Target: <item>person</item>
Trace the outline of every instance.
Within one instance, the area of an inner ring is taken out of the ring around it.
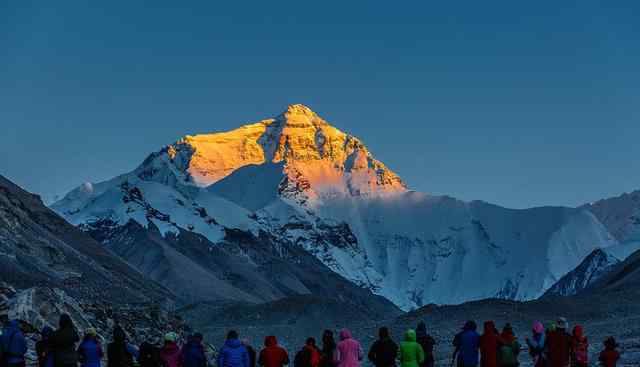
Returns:
[[[545,338],[545,331],[544,327],[542,323],[538,321],[533,323],[532,330],[532,338],[526,338],[526,342],[529,349],[529,353],[533,361],[534,367],[546,367],[546,361],[544,352]]]
[[[257,353],[255,349],[252,346],[249,340],[250,339],[244,338],[242,341],[242,343],[245,347],[249,356],[249,367],[256,367],[257,357]]]
[[[334,355],[334,362],[337,367],[359,367],[364,355],[362,348],[359,342],[352,337],[352,332],[348,329],[345,328],[340,331],[340,341],[337,345]]]
[[[38,367],[53,367],[53,355],[50,351],[50,338],[53,332],[52,328],[46,325],[41,332],[41,339],[36,343],[35,347],[36,353],[38,360]]]
[[[217,357],[217,367],[249,367],[250,362],[248,353],[245,347],[239,339],[239,335],[235,330],[232,330],[227,334],[227,338]]]
[[[174,332],[170,332],[164,335],[164,344],[159,353],[162,362],[164,367],[183,367],[183,355],[181,350],[177,343],[178,335]]]
[[[200,333],[196,333],[190,337],[185,345],[184,345],[182,349],[183,367],[207,367],[207,359],[204,348],[203,343],[203,335]]]
[[[379,339],[374,342],[368,353],[368,358],[375,367],[396,367],[396,360],[398,353],[398,346],[390,337],[388,328],[382,327],[378,330]]]
[[[497,356],[499,336],[494,321],[489,320],[484,322],[484,326],[483,333],[480,337],[479,344],[481,355],[480,363],[481,367],[497,367]]]
[[[568,322],[564,317],[560,317],[557,321],[554,328],[549,331],[546,339],[545,348],[545,352],[547,356],[547,367],[568,367],[570,363],[570,347],[571,343],[570,336],[566,331],[568,327]]]
[[[589,345],[588,340],[586,336],[584,336],[584,328],[580,325],[576,325],[573,330],[571,338],[571,361],[573,367],[588,367],[588,349]]]
[[[84,338],[77,350],[78,356],[82,367],[100,367],[103,354],[102,348],[98,338],[96,329],[92,328],[88,328],[85,332]]]
[[[521,346],[516,337],[510,323],[507,323],[504,327],[502,332],[500,335],[498,343],[499,347],[498,352],[498,367],[515,367],[519,366],[518,356],[520,351]]]
[[[25,367],[25,355],[27,351],[27,345],[26,340],[22,331],[18,320],[12,320],[2,332],[0,339],[0,347],[2,351],[2,359],[1,364],[8,367]]]
[[[138,364],[142,367],[162,367],[162,362],[160,358],[160,349],[157,347],[155,342],[151,340],[146,340],[139,346],[138,359]]]
[[[401,367],[418,367],[424,363],[425,356],[422,347],[417,343],[416,339],[416,333],[413,329],[409,329],[405,334],[405,339],[401,342],[400,347],[400,359]]]
[[[618,346],[614,337],[608,337],[604,342],[604,350],[600,353],[599,357],[599,361],[600,361],[603,367],[616,367],[617,363],[620,358],[620,354],[617,350]]]
[[[134,365],[134,359],[138,357],[137,352],[126,340],[126,334],[120,325],[116,325],[113,330],[113,341],[107,345],[107,363],[108,367],[130,367]]]
[[[321,354],[316,346],[316,342],[315,338],[311,337],[306,340],[305,344],[301,350],[297,353],[294,359],[294,367],[318,367],[320,363],[321,358]]]
[[[427,333],[426,324],[422,321],[418,323],[416,330],[417,341],[423,349],[425,356],[424,362],[422,363],[421,367],[433,367],[435,363],[435,358],[434,347],[436,343],[435,339]]]
[[[267,336],[264,343],[265,347],[261,351],[259,355],[258,362],[259,366],[270,367],[281,367],[289,364],[289,357],[286,350],[278,345],[278,342],[276,336]]]
[[[334,358],[336,348],[336,344],[333,331],[329,330],[326,330],[323,332],[322,341],[321,358],[320,367],[335,367]]]
[[[479,341],[480,337],[476,330],[477,330],[477,325],[474,321],[470,320],[464,324],[462,331],[455,336],[453,341],[454,351],[452,359],[457,362],[457,367],[476,367],[479,363]]]
[[[80,339],[72,320],[68,314],[61,314],[59,321],[59,328],[52,334],[50,339],[54,362],[54,367],[77,367],[78,357],[76,351],[76,345]]]

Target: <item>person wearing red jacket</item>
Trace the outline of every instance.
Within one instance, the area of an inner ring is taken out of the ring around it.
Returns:
[[[586,336],[584,336],[584,328],[580,325],[576,325],[573,330],[573,333],[571,339],[571,353],[572,367],[588,367],[588,349],[589,345],[588,340]]]
[[[265,339],[265,348],[261,350],[258,360],[258,364],[263,367],[282,367],[289,364],[289,358],[286,350],[278,345],[276,336],[267,336]]]
[[[483,334],[481,335],[479,345],[480,343],[480,350],[481,354],[480,367],[497,367],[497,353],[499,338],[498,332],[495,325],[494,321],[485,321]]]
[[[602,364],[603,367],[616,367],[617,363],[620,358],[620,354],[617,350],[618,344],[617,346],[616,340],[612,337],[608,337],[604,342],[605,349],[600,353],[599,360]]]
[[[547,357],[547,367],[568,367],[570,363],[571,336],[567,333],[568,323],[565,318],[559,318],[555,330],[550,331],[546,337],[545,350]]]

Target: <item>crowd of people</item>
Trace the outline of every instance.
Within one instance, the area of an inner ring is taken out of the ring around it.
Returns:
[[[107,346],[105,356],[97,331],[92,328],[85,330],[82,341],[69,315],[61,315],[57,331],[45,326],[35,347],[39,367],[100,367],[106,358],[106,367],[207,367],[209,363],[203,342],[203,334],[197,333],[190,335],[182,346],[178,346],[178,335],[172,332],[165,334],[162,346],[148,340],[137,347],[128,342],[126,332],[117,324],[113,329],[112,341]],[[525,346],[520,343],[511,325],[507,323],[500,332],[493,321],[486,321],[480,335],[475,321],[467,321],[462,329],[453,339],[454,350],[450,366],[463,367],[515,367],[519,365],[520,352],[525,347],[535,367],[585,367],[589,365],[589,343],[582,326],[576,325],[569,334],[569,324],[565,318],[560,318],[546,327],[540,322],[533,323],[531,335],[525,338]],[[361,345],[346,328],[339,332],[339,341],[335,340],[333,331],[325,329],[319,347],[311,336],[294,356],[293,367],[360,367],[366,357],[376,367],[432,367],[436,365],[435,347],[437,341],[428,334],[426,324],[420,321],[415,329],[407,330],[399,346],[392,338],[387,327],[379,328],[378,338],[372,345],[366,356]],[[280,346],[275,336],[266,336],[263,349],[258,354],[246,338],[241,340],[237,331],[233,330],[228,332],[225,343],[219,350],[216,357],[217,367],[284,367],[291,363],[286,349]],[[12,321],[4,329],[0,338],[0,367],[24,367],[26,363],[27,343],[18,321]],[[615,339],[609,336],[604,342],[604,348],[599,355],[599,363],[605,367],[615,367],[620,357]]]

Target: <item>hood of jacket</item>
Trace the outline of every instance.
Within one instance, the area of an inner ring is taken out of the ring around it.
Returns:
[[[580,338],[579,339],[584,337],[584,330],[582,326],[580,325],[576,325],[573,330],[573,334],[576,338]]]
[[[405,341],[414,342],[416,341],[416,332],[412,329],[410,329],[406,331],[405,336]]]
[[[239,348],[241,345],[242,347],[242,342],[238,339],[227,339],[225,342],[225,346],[229,347],[230,348]]]
[[[345,328],[340,331],[340,339],[342,340],[351,339],[352,337],[351,331],[350,330]]]
[[[496,329],[495,322],[490,320],[491,321],[485,321],[484,324],[484,333],[485,335],[492,334],[497,334],[496,331]]]
[[[273,347],[278,345],[277,337],[272,335],[270,336],[265,337],[265,341],[264,343],[265,347]]]

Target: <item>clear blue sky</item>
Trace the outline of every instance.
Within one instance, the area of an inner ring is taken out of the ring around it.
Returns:
[[[515,208],[552,204],[574,205],[640,188],[640,1],[388,1],[279,1],[107,2],[7,0],[0,3],[0,173],[44,197],[61,194],[83,182],[103,180],[134,168],[148,154],[186,134],[224,130],[278,114],[289,103],[305,103],[338,127],[363,139],[376,156],[401,175],[413,189],[438,194],[447,194],[467,200],[480,199]]]

